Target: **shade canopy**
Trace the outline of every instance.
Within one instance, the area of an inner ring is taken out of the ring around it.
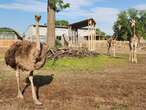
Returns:
[[[0,32],[1,34],[4,33],[2,34],[7,33],[15,34],[17,36],[17,40],[18,39],[22,40],[23,38],[18,34],[19,33],[14,30],[15,29],[5,27],[4,28],[0,28]]]
[[[88,19],[74,23],[69,25],[71,28],[77,29],[88,26],[90,20],[91,21],[92,21],[93,24],[96,25],[96,23],[94,19],[93,18],[89,18],[91,19]]]

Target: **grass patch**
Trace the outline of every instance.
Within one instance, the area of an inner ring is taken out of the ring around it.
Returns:
[[[106,68],[106,65],[111,64],[117,65],[118,64],[122,64],[122,65],[126,63],[126,61],[123,57],[122,59],[120,55],[120,57],[111,57],[103,55],[100,55],[96,57],[92,57],[76,58],[62,58],[58,60],[53,64],[53,61],[52,60],[47,62],[45,66],[45,69],[47,69],[55,71],[96,71],[104,69],[105,66]]]
[[[126,105],[118,104],[120,105],[115,105],[110,109],[113,110],[128,110],[128,106]]]

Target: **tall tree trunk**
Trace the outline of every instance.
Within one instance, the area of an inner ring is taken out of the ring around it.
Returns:
[[[47,25],[47,44],[49,47],[50,48],[54,48],[55,46],[55,11],[51,5],[50,4],[50,0],[48,0],[47,13],[48,13],[47,18],[47,22],[48,20]]]

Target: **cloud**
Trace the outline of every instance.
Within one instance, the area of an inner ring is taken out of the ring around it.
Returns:
[[[46,12],[47,8],[47,4],[44,2],[39,1],[35,0],[31,0],[27,1],[21,0],[22,1],[19,0],[14,1],[16,2],[10,3],[6,3],[0,4],[0,8],[3,9],[16,10],[20,10],[30,12]]]
[[[146,10],[146,4],[138,4],[140,5],[136,5],[134,8],[138,10]]]
[[[91,0],[64,0],[64,2],[72,4],[71,5],[71,7],[67,9],[62,12],[57,14],[57,18],[60,18],[69,20],[71,22],[79,21],[80,20],[89,18],[93,17],[96,21],[97,23],[97,27],[102,29],[104,31],[110,34],[112,33],[112,26],[114,22],[119,11],[118,9],[107,7],[98,7],[95,5],[99,2],[106,2],[110,0],[92,0],[92,3]],[[46,12],[47,8],[47,4],[46,0],[15,0],[15,2],[10,3],[6,3],[0,4],[0,8],[3,9],[16,10],[20,10],[30,12],[37,12],[41,13],[42,12]]]
[[[119,10],[115,8],[105,7],[98,7],[95,5],[99,2],[107,2],[110,0],[92,0],[92,3],[91,0],[65,0],[65,2],[67,2],[71,4],[71,7],[62,12],[58,14],[58,19],[61,15],[62,16],[67,19],[71,22],[74,21],[74,22],[77,21],[84,19],[90,18],[94,18],[95,19],[97,23],[97,27],[104,31],[105,32],[109,34],[112,34],[112,27],[114,23],[119,12]]]
[[[92,0],[92,2],[89,0],[64,0],[64,2],[69,3],[70,3],[72,8],[80,8],[82,6],[88,6],[93,4],[97,1],[102,1],[100,0]]]
[[[71,8],[58,14],[58,16],[63,16],[63,17],[68,19],[72,21],[76,21],[89,18],[93,18],[95,19],[97,23],[97,27],[101,29],[103,31],[109,34],[112,34],[112,27],[114,23],[116,20],[117,16],[120,11],[121,10],[119,10],[115,8],[101,7],[95,7],[93,8],[88,9],[76,8]]]
[[[86,15],[89,16],[90,16],[94,18],[99,22],[110,22],[115,20],[117,15],[119,12],[119,10],[114,8],[110,8],[100,7],[96,7],[94,8],[90,11],[91,12]]]
[[[96,20],[97,24],[97,28],[98,27],[105,32],[109,34],[112,34],[113,30],[112,32],[112,27],[117,18],[117,16],[120,11],[118,9],[112,8],[99,7],[93,8],[89,14],[86,15],[92,17]]]

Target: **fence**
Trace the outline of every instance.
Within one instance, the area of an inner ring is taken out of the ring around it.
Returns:
[[[13,32],[0,32],[0,48],[3,48],[8,47],[13,44],[13,43],[17,41],[17,37],[15,33]]]
[[[17,41],[18,40],[0,40],[0,46],[2,49],[2,47],[6,48],[7,47],[11,47],[9,46],[13,44],[13,43]]]
[[[107,47],[107,41],[105,40],[97,40],[96,42],[95,40],[96,46],[96,48],[103,48]],[[127,48],[129,46],[129,42],[127,41],[117,41],[116,44],[117,46],[116,47],[121,48],[124,47],[122,48]],[[88,43],[88,41],[82,41],[81,43],[80,41],[80,46],[83,47],[87,47]]]

